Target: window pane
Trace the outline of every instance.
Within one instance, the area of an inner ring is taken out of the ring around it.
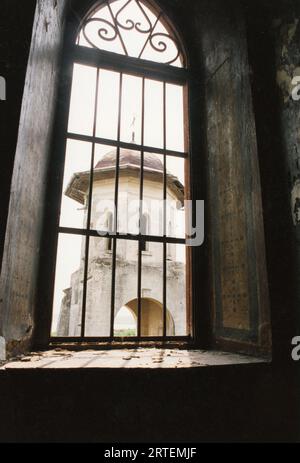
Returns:
[[[91,229],[103,232],[113,231],[114,217],[115,186],[116,172],[116,160],[117,148],[103,145],[96,145],[95,150],[93,184],[92,210],[91,213]]]
[[[146,251],[142,253],[142,269],[141,292],[142,315],[141,320],[141,336],[163,336],[163,243],[150,243],[146,243]]]
[[[163,182],[164,180],[164,156],[150,153],[144,153],[144,177],[143,200],[143,211],[148,217],[148,234],[152,236],[163,236],[163,210],[164,188]]]
[[[141,123],[142,101],[142,78],[128,75],[123,75],[122,102],[121,131],[121,140],[125,142],[141,144]]]
[[[76,64],[74,64],[72,87],[68,132],[91,136],[93,132],[95,101],[97,68]]]
[[[81,330],[82,299],[83,287],[83,283],[85,255],[85,239],[83,236],[60,234],[59,237],[57,253],[55,286],[53,308],[52,331],[52,336],[66,337],[71,336],[81,336]]]
[[[167,307],[174,321],[174,332],[172,332],[167,330],[167,336],[183,336],[187,335],[186,323],[186,245],[168,244],[167,249],[167,254],[168,258],[167,263]]]
[[[137,320],[137,289],[138,245],[138,241],[122,240],[118,240],[117,245],[116,279],[115,294],[115,317],[117,317],[121,309],[125,308],[130,311],[135,320]],[[136,332],[132,327],[132,331],[127,334],[130,336],[134,336]],[[128,324],[132,318],[129,318],[127,321]]]
[[[140,176],[141,156],[140,152],[137,151],[121,149],[120,154],[119,188],[118,201],[118,232],[125,234],[129,233],[132,234],[138,234],[139,211],[140,187]]]
[[[90,238],[87,289],[86,313],[85,336],[92,337],[110,337],[111,304],[112,263],[112,247],[111,240],[106,238],[95,238]]]
[[[117,139],[118,127],[119,99],[119,93],[120,73],[109,71],[101,69],[99,77],[99,87],[98,110],[97,121],[96,136],[98,137],[115,140]]]
[[[163,148],[163,83],[151,80],[146,79],[145,84],[145,145],[154,147]]]
[[[91,160],[91,154],[92,146],[90,143],[73,140],[68,140],[67,142],[62,196],[60,222],[60,227],[75,228],[85,228],[87,217],[87,208],[89,191]]]
[[[171,150],[183,152],[184,150],[184,120],[183,93],[183,87],[170,84],[166,84],[166,89],[166,139],[166,149]]]
[[[167,236],[175,238],[185,238],[185,221],[184,200],[185,190],[184,192],[185,176],[185,159],[175,157],[171,156],[167,156],[166,161],[167,165],[168,179],[167,224],[166,231],[167,229]]]

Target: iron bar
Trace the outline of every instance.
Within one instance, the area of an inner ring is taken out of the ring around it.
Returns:
[[[104,138],[78,134],[72,133],[68,133],[67,138],[74,140],[82,141],[87,142],[109,146],[132,150],[139,151],[143,150],[144,152],[164,155],[165,152],[167,156],[182,158],[187,158],[189,153],[185,152],[181,152],[169,150],[165,150],[162,148],[153,147],[145,146],[133,143],[129,143],[116,140],[108,139]]]
[[[73,61],[78,64],[82,64],[90,66],[98,66],[104,69],[121,72],[141,77],[146,75],[148,79],[153,79],[181,85],[185,84],[189,78],[189,73],[186,69],[155,62],[143,59],[120,55],[112,52],[74,45],[71,51]]]
[[[164,162],[163,185],[163,200],[164,198],[163,207],[163,236],[166,237],[167,235],[167,211],[166,207],[167,201],[167,163],[166,148],[167,144],[166,135],[166,122],[167,118],[166,109],[166,81],[163,84],[163,134],[164,156]],[[167,244],[164,240],[163,247],[163,337],[165,338],[167,335]]]
[[[166,236],[146,235],[139,234],[137,235],[123,234],[118,232],[113,234],[103,230],[103,231],[90,230],[88,231],[84,229],[71,228],[65,227],[59,227],[59,233],[66,234],[71,234],[84,236],[88,235],[92,237],[111,238],[119,240],[138,241],[144,241],[156,243],[180,244],[185,245],[187,241],[183,238],[174,238]]]
[[[142,286],[142,247],[143,241],[139,240],[138,253],[138,313],[137,334],[139,338],[141,336],[142,300],[141,296]],[[141,149],[141,155],[140,178],[140,189],[139,220],[139,235],[141,235],[141,229],[143,217],[143,205],[144,183],[144,148]],[[143,78],[142,83],[142,107],[141,136],[141,142],[142,148],[144,144],[145,113],[145,78]]]

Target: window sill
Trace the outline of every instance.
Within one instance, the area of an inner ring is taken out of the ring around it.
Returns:
[[[235,354],[217,351],[148,348],[130,349],[94,350],[65,350],[61,348],[59,349],[54,349],[43,352],[36,352],[15,360],[9,361],[0,367],[0,372],[3,371],[35,369],[51,370],[64,369],[121,369],[125,368],[136,369],[167,369],[190,368],[216,367],[221,366],[271,363],[268,359],[252,357],[240,354]]]

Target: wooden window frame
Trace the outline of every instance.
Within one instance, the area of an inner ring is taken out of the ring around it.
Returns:
[[[110,337],[51,337],[52,306],[55,278],[56,255],[59,233],[70,233],[85,236],[84,230],[59,227],[60,201],[62,190],[66,141],[70,139],[95,143],[127,149],[161,154],[165,157],[174,156],[185,159],[185,199],[205,198],[205,164],[203,154],[203,141],[200,141],[202,135],[197,126],[195,119],[196,113],[192,101],[198,100],[203,84],[195,76],[192,66],[182,68],[80,46],[75,43],[80,27],[79,19],[72,17],[67,24],[60,68],[60,81],[57,98],[57,106],[52,147],[53,153],[50,169],[54,176],[50,179],[47,192],[48,205],[51,197],[51,206],[46,209],[45,220],[47,232],[43,242],[47,241],[47,254],[41,288],[45,302],[46,315],[40,318],[40,322],[37,327],[39,340],[43,338],[43,345],[87,344],[92,345],[106,344],[110,346],[114,344],[124,347],[128,344],[147,345],[175,345],[205,348],[209,347],[211,337],[209,308],[207,294],[206,245],[196,248],[187,248],[186,273],[186,286],[187,336],[166,337],[166,303],[164,303],[164,337],[134,337],[118,339],[114,337],[112,332]],[[73,66],[75,63],[137,76],[182,86],[184,91],[185,145],[189,148],[183,153],[135,144],[68,133],[67,129],[71,94]],[[165,267],[167,262],[166,243],[185,244],[185,239],[163,237],[143,236],[134,237],[117,234],[117,239],[138,240],[140,244],[145,239],[150,242],[162,242],[165,248]],[[91,231],[88,236],[100,236]],[[86,2],[94,6],[95,2],[90,0]],[[139,313],[142,308],[139,302]],[[204,116],[200,112],[200,119]],[[166,176],[166,162],[164,174]],[[140,248],[139,259],[142,253]],[[194,153],[198,153],[197,159]]]

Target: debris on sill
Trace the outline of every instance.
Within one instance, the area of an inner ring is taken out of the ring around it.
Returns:
[[[198,368],[214,366],[246,364],[261,363],[266,362],[266,359],[252,357],[240,354],[233,354],[226,352],[193,350],[148,348],[126,349],[98,350],[94,349],[76,350],[72,351],[67,349],[59,348],[41,352],[35,352],[9,361],[0,367],[0,372],[4,370],[29,369],[68,369],[83,368],[88,369],[103,368],[107,369],[122,368],[134,368],[139,369],[144,368],[151,369]]]

